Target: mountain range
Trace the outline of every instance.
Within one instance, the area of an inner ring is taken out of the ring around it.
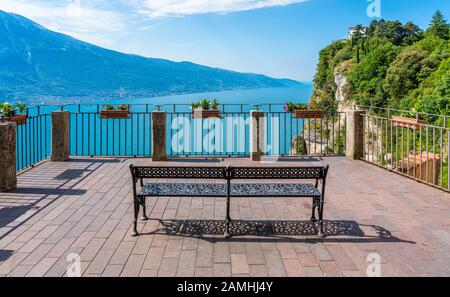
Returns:
[[[100,99],[139,98],[177,94],[206,92],[228,90],[294,86],[301,83],[287,79],[275,79],[267,76],[249,73],[242,73],[204,66],[188,62],[174,62],[167,60],[120,53],[84,42],[63,34],[51,31],[36,23],[20,15],[0,11],[0,95],[2,99],[43,98],[83,98]]]

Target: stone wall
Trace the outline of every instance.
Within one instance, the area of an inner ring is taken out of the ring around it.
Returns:
[[[8,123],[0,123],[0,192],[4,192],[12,190],[17,187],[16,166],[16,123],[6,122]]]

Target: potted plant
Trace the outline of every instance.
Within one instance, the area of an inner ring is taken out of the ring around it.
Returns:
[[[25,104],[20,102],[15,105],[13,105],[7,102],[5,102],[0,104],[0,113],[2,116],[2,121],[15,122],[18,126],[26,123],[27,116],[26,111],[26,106]]]
[[[311,104],[296,104],[289,102],[284,106],[285,112],[289,112],[294,114],[294,118],[306,118],[310,119],[313,118],[322,118],[323,114],[323,111],[315,109],[315,105]]]
[[[427,125],[428,123],[427,121],[419,119],[418,117],[414,118],[410,118],[401,116],[397,116],[393,115],[392,118],[392,122],[393,126],[417,130],[420,130],[422,125]]]
[[[126,104],[118,105],[116,109],[113,104],[107,104],[105,105],[104,106],[104,110],[100,111],[100,117],[106,119],[110,118],[113,119],[120,119],[129,118],[130,113],[129,109],[129,105]]]
[[[193,111],[193,118],[219,118],[220,116],[219,104],[217,100],[216,99],[212,100],[204,99],[202,100],[197,102],[191,103],[191,107]]]

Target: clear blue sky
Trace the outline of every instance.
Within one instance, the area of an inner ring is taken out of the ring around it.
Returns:
[[[275,77],[283,77],[306,81],[312,80],[320,49],[334,40],[346,37],[348,27],[358,24],[368,24],[372,20],[367,14],[367,7],[374,1],[381,1],[381,17],[388,20],[412,21],[426,29],[435,10],[439,8],[450,19],[450,0],[444,0],[213,0],[0,0],[0,9],[21,14],[51,29],[62,32],[98,45],[124,52],[179,61],[188,61],[211,66],[246,72],[262,73]]]

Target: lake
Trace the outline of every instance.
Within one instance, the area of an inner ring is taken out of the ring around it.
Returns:
[[[80,106],[75,104],[64,106],[65,110],[71,111],[70,120],[70,155],[75,156],[151,156],[151,116],[150,111],[160,108],[167,111],[167,155],[232,155],[236,156],[249,154],[250,120],[250,110],[257,109],[269,111],[265,119],[267,145],[272,155],[289,154],[293,139],[302,133],[305,121],[293,118],[291,113],[284,112],[283,105],[287,102],[308,102],[312,92],[311,83],[296,87],[230,91],[168,96],[146,99],[91,101]],[[40,106],[29,109],[29,117],[26,124],[18,127],[17,144],[17,169],[22,170],[49,156],[51,149],[51,111],[60,110],[61,106]],[[222,117],[218,119],[193,119],[189,103],[207,98],[218,99],[221,105]],[[131,104],[131,113],[129,119],[101,119],[98,113],[104,103],[117,104]],[[162,104],[166,106],[155,106]]]
[[[186,106],[178,106],[176,112],[185,112],[189,111],[189,103],[207,98],[208,99],[217,99],[220,104],[231,104],[229,105],[242,104],[250,105],[255,104],[279,104],[279,111],[281,111],[282,105],[290,101],[292,102],[303,103],[307,102],[311,96],[313,91],[313,87],[311,83],[306,83],[302,85],[293,87],[271,88],[225,91],[166,96],[141,99],[94,100],[84,101],[78,102],[84,105],[83,108],[84,111],[96,111],[94,105],[101,104],[115,104],[152,105],[166,104],[170,105],[177,104],[177,105],[186,104]],[[50,101],[44,105],[40,105],[39,110],[41,114],[50,113],[51,111],[58,110],[58,106],[52,105]],[[80,100],[70,100],[65,104],[70,104],[64,108],[73,112],[77,111],[78,105],[71,102],[77,102]],[[37,108],[30,108],[29,115],[33,116],[37,114]],[[226,111],[238,111],[238,107],[227,106]],[[144,107],[134,106],[134,110],[141,111]],[[169,111],[173,111],[173,107],[161,108]],[[263,106],[259,107],[262,109],[268,109]],[[253,107],[247,107],[245,110],[251,109]],[[153,111],[153,106],[148,109]]]
[[[148,99],[143,99],[125,100],[125,103],[134,104],[188,104],[191,102],[207,98],[219,100],[220,104],[268,104],[272,103],[283,104],[289,101],[296,102],[306,102],[312,96],[312,84],[304,84],[304,85],[293,87],[271,88],[244,90],[239,90],[215,92],[201,93],[182,95],[165,96]],[[112,103],[124,103],[124,100],[117,100]],[[101,101],[93,103],[102,103]]]

